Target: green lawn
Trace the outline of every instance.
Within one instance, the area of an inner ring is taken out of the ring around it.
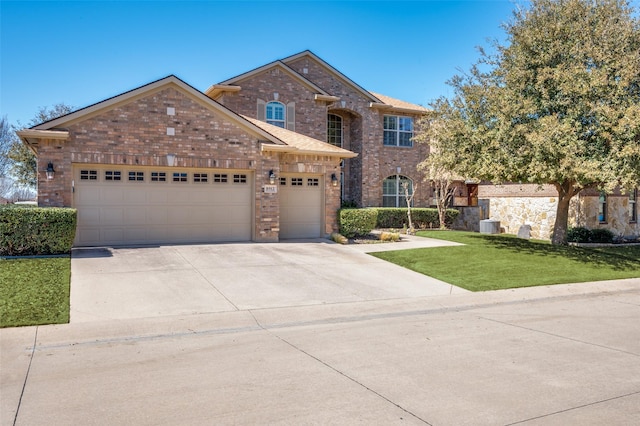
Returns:
[[[63,257],[35,259],[0,259],[0,327],[7,327],[33,325],[69,323],[70,260],[69,256]]]
[[[640,277],[640,246],[596,248],[581,248],[569,246],[553,246],[547,242],[521,239],[508,235],[491,235],[467,232],[449,231],[420,231],[417,235],[462,243],[466,246],[415,249],[376,253],[372,255],[415,271],[472,291],[480,291],[532,286]]]

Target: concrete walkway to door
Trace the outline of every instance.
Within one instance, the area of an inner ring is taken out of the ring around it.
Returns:
[[[341,246],[324,239],[303,241],[293,240],[277,243],[234,243],[224,244],[153,246],[133,248],[106,248],[74,249],[72,255],[71,300],[71,322],[139,318],[271,308],[397,299],[465,293],[463,289],[386,262],[369,255],[364,252],[456,244],[427,238],[413,237],[398,243]]]

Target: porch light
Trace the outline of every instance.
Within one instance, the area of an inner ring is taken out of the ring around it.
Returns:
[[[48,162],[47,168],[45,171],[47,180],[52,180],[54,179],[55,171],[52,162]]]
[[[174,154],[167,154],[166,159],[167,157],[167,164],[169,167],[173,167],[175,165],[176,155]]]
[[[331,176],[331,182],[333,187],[337,187],[339,182],[337,177],[335,173],[334,172]]]
[[[270,170],[268,176],[270,184],[273,185],[276,183],[276,176],[273,170]]]

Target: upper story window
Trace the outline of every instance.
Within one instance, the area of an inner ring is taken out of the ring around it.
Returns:
[[[386,146],[413,147],[412,139],[413,135],[413,118],[402,116],[389,116],[385,115],[383,119],[383,125],[384,131],[383,144]]]
[[[634,223],[637,222],[637,217],[638,213],[637,206],[637,201],[638,189],[636,188],[631,191],[629,195],[629,214],[630,222]]]
[[[328,143],[338,147],[342,147],[343,145],[342,121],[342,117],[334,114],[328,114],[327,123],[327,141]]]
[[[266,104],[266,122],[273,125],[280,127],[285,128],[285,106],[279,102],[273,101]]]

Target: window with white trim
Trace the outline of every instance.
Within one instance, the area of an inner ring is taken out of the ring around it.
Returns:
[[[383,141],[383,145],[388,146],[409,147],[413,147],[412,137],[413,139],[413,118],[404,116],[391,116],[385,115],[383,118],[383,126],[384,130]]]
[[[409,195],[413,194],[413,185],[411,179],[405,176],[399,175],[393,175],[383,180],[383,198],[382,207],[406,207],[407,205],[406,198],[403,185],[409,185]]]
[[[166,172],[151,172],[151,181],[154,182],[166,182]]]
[[[236,183],[247,183],[247,175],[245,174],[234,174],[233,177],[233,182]]]
[[[215,183],[227,183],[228,181],[228,175],[226,174],[214,174],[213,181]]]
[[[303,186],[303,179],[301,178],[291,178],[291,186]]]
[[[80,180],[97,180],[97,170],[81,170],[80,173]]]
[[[317,178],[307,178],[307,186],[319,186],[319,179]]]
[[[128,174],[128,180],[131,181],[143,182],[144,180],[144,172],[140,171],[129,171]]]
[[[282,103],[275,101],[271,101],[266,104],[266,122],[273,125],[280,127],[285,128],[285,107]]]
[[[193,176],[193,182],[196,183],[207,183],[208,181],[208,174],[206,173],[194,173]]]
[[[328,143],[338,147],[342,147],[343,142],[342,125],[342,117],[334,114],[328,114],[327,121],[327,141]]]
[[[120,181],[121,179],[121,171],[105,171],[105,181]]]
[[[175,182],[188,182],[188,176],[186,172],[174,172],[172,176],[172,181]]]
[[[629,214],[630,222],[633,223],[637,222],[638,211],[637,208],[637,201],[638,189],[636,188],[630,192],[629,197]]]

